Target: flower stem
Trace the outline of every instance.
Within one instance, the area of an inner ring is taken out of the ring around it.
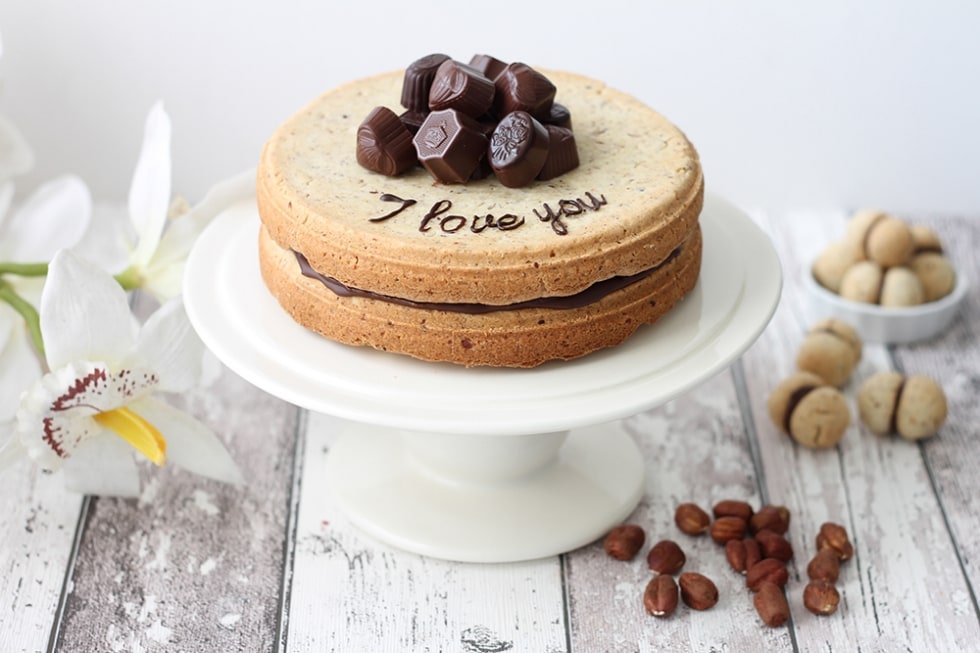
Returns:
[[[0,274],[8,273],[20,276],[30,277],[45,276],[48,272],[48,263],[28,263],[0,262]]]
[[[0,279],[0,300],[8,304],[22,316],[25,321],[32,341],[39,354],[44,357],[44,346],[40,328],[39,315],[36,309],[28,302],[19,295],[16,292],[9,284]]]

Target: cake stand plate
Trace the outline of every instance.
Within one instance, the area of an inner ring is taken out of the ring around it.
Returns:
[[[257,237],[259,222],[254,199],[241,202],[220,215],[198,239],[187,263],[184,298],[189,318],[204,342],[230,369],[265,391],[310,410],[351,420],[329,453],[325,469],[333,494],[351,520],[366,532],[394,546],[433,557],[472,562],[518,561],[562,553],[593,541],[629,515],[643,495],[644,459],[620,419],[669,401],[725,368],[757,338],[773,314],[781,292],[781,267],[771,242],[741,210],[709,193],[701,218],[704,244],[701,274],[695,289],[658,323],[643,327],[625,343],[573,361],[548,363],[532,369],[467,368],[334,343],[294,323],[266,290],[258,269]]]

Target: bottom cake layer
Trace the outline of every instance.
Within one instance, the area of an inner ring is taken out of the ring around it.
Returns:
[[[533,367],[554,359],[570,360],[623,342],[643,324],[654,323],[695,287],[700,269],[702,242],[699,227],[677,252],[647,276],[588,305],[577,308],[527,308],[499,310],[480,314],[408,306],[375,298],[337,295],[319,281],[303,275],[294,253],[277,245],[262,227],[259,236],[260,267],[264,282],[283,308],[297,323],[330,339],[349,345],[366,346],[427,360],[450,362],[467,366]]]

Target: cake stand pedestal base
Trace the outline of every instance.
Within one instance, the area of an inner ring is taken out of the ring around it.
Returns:
[[[432,557],[467,562],[509,562],[558,555],[594,541],[633,512],[642,495],[644,478],[643,457],[619,421],[554,433],[509,436],[421,433],[355,423],[348,426],[328,455],[326,474],[331,480],[331,488],[347,516],[365,532],[393,546]]]

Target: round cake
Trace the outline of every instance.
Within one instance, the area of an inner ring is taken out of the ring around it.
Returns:
[[[555,101],[567,108],[573,128],[579,165],[558,176],[516,187],[502,183],[500,174],[449,184],[418,164],[390,176],[359,165],[359,128],[375,107],[395,104],[402,95],[405,74],[400,71],[351,82],[325,93],[284,122],[266,143],[257,172],[257,201],[262,224],[259,236],[260,266],[266,285],[294,321],[333,340],[438,361],[474,366],[532,367],[553,359],[573,359],[622,342],[643,325],[657,321],[695,286],[700,269],[701,237],[698,221],[703,199],[703,176],[696,151],[678,128],[639,101],[589,78],[562,72],[543,72],[557,89]],[[426,123],[415,140],[437,145],[444,136],[443,126]]]

